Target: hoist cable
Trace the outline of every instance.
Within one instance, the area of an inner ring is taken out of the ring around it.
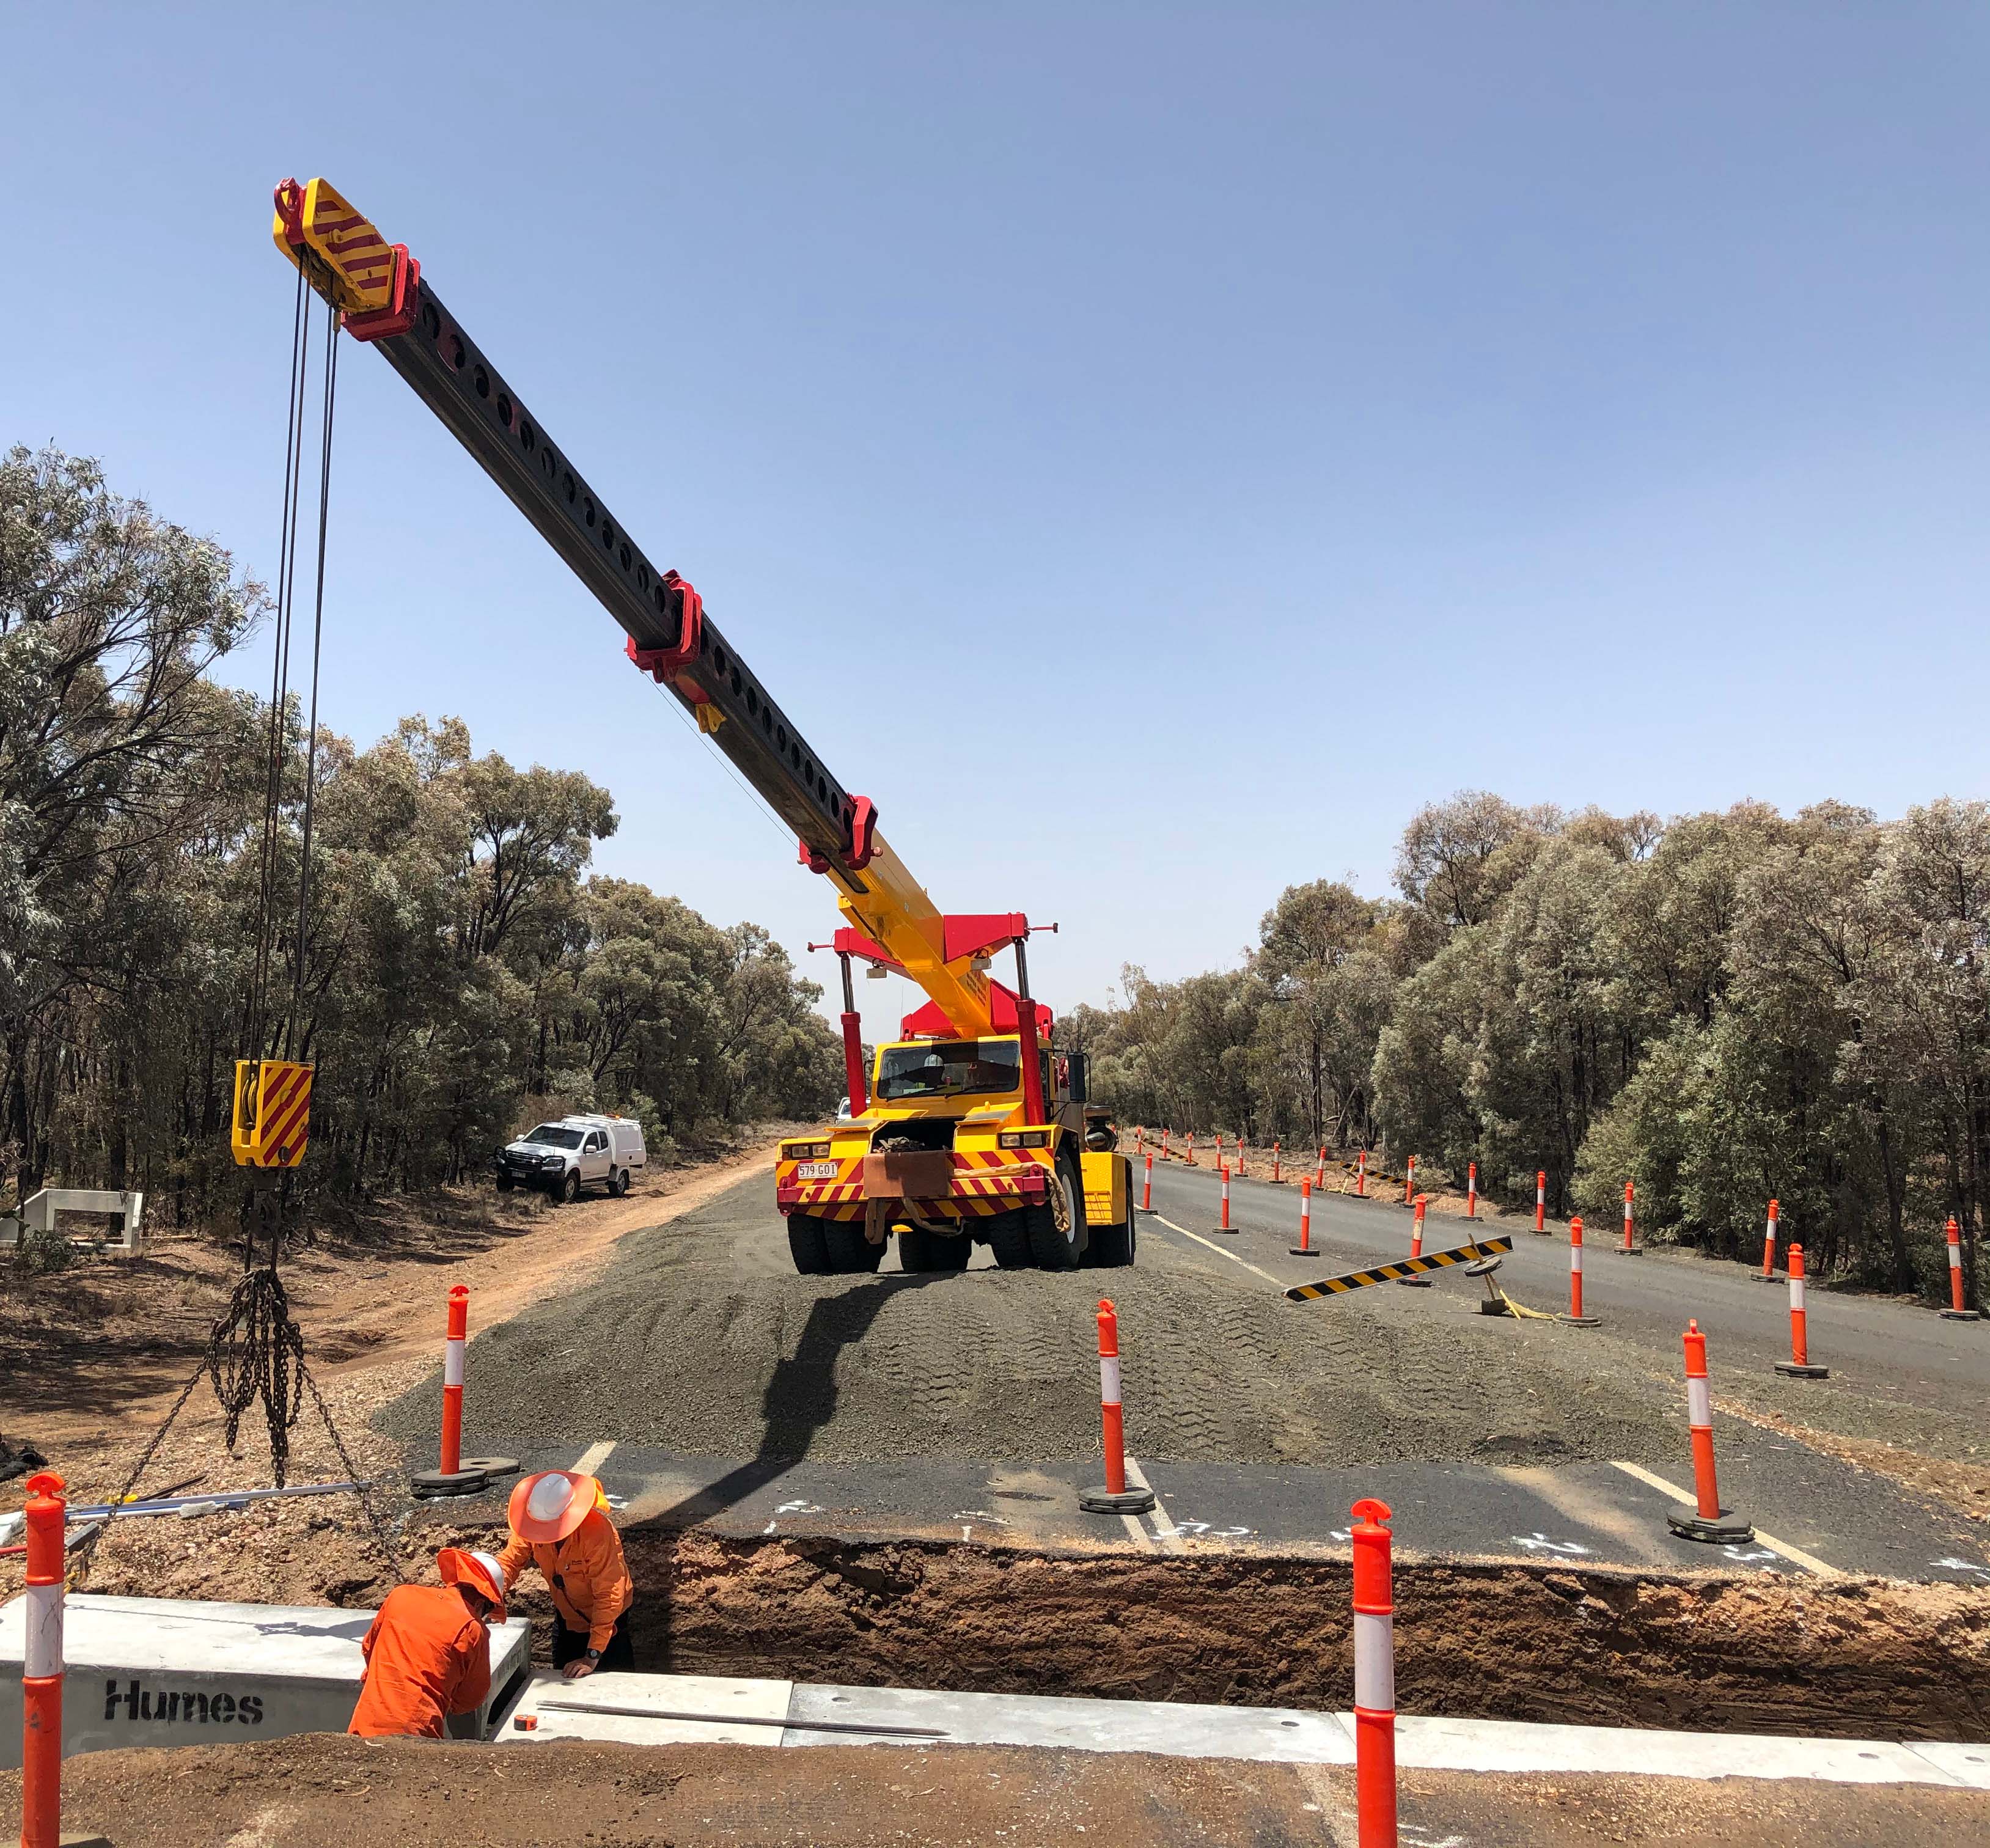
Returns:
[[[302,823],[297,934],[293,991],[285,1049],[290,1058],[304,1057],[304,1043],[301,1021],[304,985],[309,902],[311,878],[319,686],[328,525],[328,507],[338,363],[337,310],[328,302],[311,683]]]

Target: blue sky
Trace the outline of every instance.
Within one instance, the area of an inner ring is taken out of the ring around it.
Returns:
[[[100,456],[117,486],[273,570],[291,279],[267,233],[273,183],[322,172],[399,241],[657,561],[678,568],[943,905],[1059,921],[1031,972],[1053,1004],[1103,999],[1125,960],[1167,976],[1233,961],[1283,885],[1326,875],[1385,890],[1396,836],[1419,803],[1472,785],[1526,801],[1661,810],[1835,797],[1892,813],[1939,793],[1982,796],[1990,406],[1985,187],[1990,14],[1970,5],[1598,5],[370,7],[9,9],[0,97],[9,282],[0,295],[0,436]],[[619,633],[378,358],[348,345],[342,367],[324,697],[329,722],[366,740],[409,711],[463,715],[481,746],[589,773],[614,791],[623,824],[599,864],[801,946],[834,922],[823,883],[622,657]]]

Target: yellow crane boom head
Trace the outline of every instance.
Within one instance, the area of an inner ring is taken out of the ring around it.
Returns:
[[[314,289],[344,314],[348,329],[364,339],[405,331],[411,321],[420,267],[403,245],[392,245],[325,179],[317,177],[303,183],[289,178],[275,188],[273,237],[278,248],[304,274]]]

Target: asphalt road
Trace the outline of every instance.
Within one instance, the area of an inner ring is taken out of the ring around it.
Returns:
[[[1773,1365],[1791,1357],[1787,1286],[1759,1283],[1744,1266],[1662,1247],[1630,1257],[1611,1251],[1618,1227],[1589,1231],[1584,1248],[1585,1310],[1612,1330],[1668,1353],[1683,1377],[1680,1342],[1689,1317],[1698,1319],[1714,1368],[1744,1369],[1781,1385],[1795,1415],[1809,1399],[1831,1396],[1812,1382],[1779,1380]],[[1951,1323],[1929,1309],[1824,1289],[1813,1282],[1807,1294],[1809,1360],[1831,1367],[1833,1378],[1880,1401],[1976,1422],[1990,1456],[1990,1426],[1981,1424],[1981,1408],[1990,1388],[1990,1322]],[[1283,1286],[1409,1255],[1414,1214],[1400,1204],[1333,1194],[1314,1196],[1311,1242],[1326,1255],[1326,1263],[1287,1255],[1298,1235],[1300,1195],[1296,1185],[1232,1177],[1231,1236],[1217,1235],[1220,1180],[1210,1170],[1156,1163],[1153,1187],[1156,1214],[1261,1269]],[[1560,1312],[1568,1306],[1569,1255],[1565,1226],[1536,1235],[1530,1214],[1510,1214],[1470,1222],[1448,1215],[1426,1216],[1426,1251],[1465,1242],[1476,1225],[1514,1242],[1498,1280],[1512,1296],[1531,1307]],[[1479,1294],[1479,1283],[1446,1272],[1435,1287]],[[1567,1340],[1585,1340],[1590,1331],[1569,1327]],[[1311,1306],[1330,1314],[1330,1301]]]

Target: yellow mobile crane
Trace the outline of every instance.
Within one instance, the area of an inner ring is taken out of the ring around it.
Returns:
[[[659,570],[437,296],[404,245],[391,245],[324,179],[284,182],[275,189],[274,241],[355,339],[375,347],[623,627],[630,661],[669,691],[799,838],[800,863],[830,881],[845,922],[831,943],[841,964],[847,1107],[831,1125],[781,1145],[775,1189],[796,1269],[805,1274],[875,1271],[893,1235],[907,1270],[963,1269],[974,1243],[987,1244],[1001,1268],[1130,1265],[1137,1235],[1129,1166],[1105,1110],[1087,1103],[1084,1055],[1052,1052],[1051,1011],[1030,997],[1026,946],[1032,927],[1023,913],[944,916],[878,832],[874,804],[844,790],[710,618],[697,591],[674,570]],[[909,977],[929,997],[866,1069],[850,972],[854,960]],[[1013,990],[989,977],[990,959],[1013,946],[1017,980]],[[238,1085],[237,1116],[253,1146],[260,1111]]]

